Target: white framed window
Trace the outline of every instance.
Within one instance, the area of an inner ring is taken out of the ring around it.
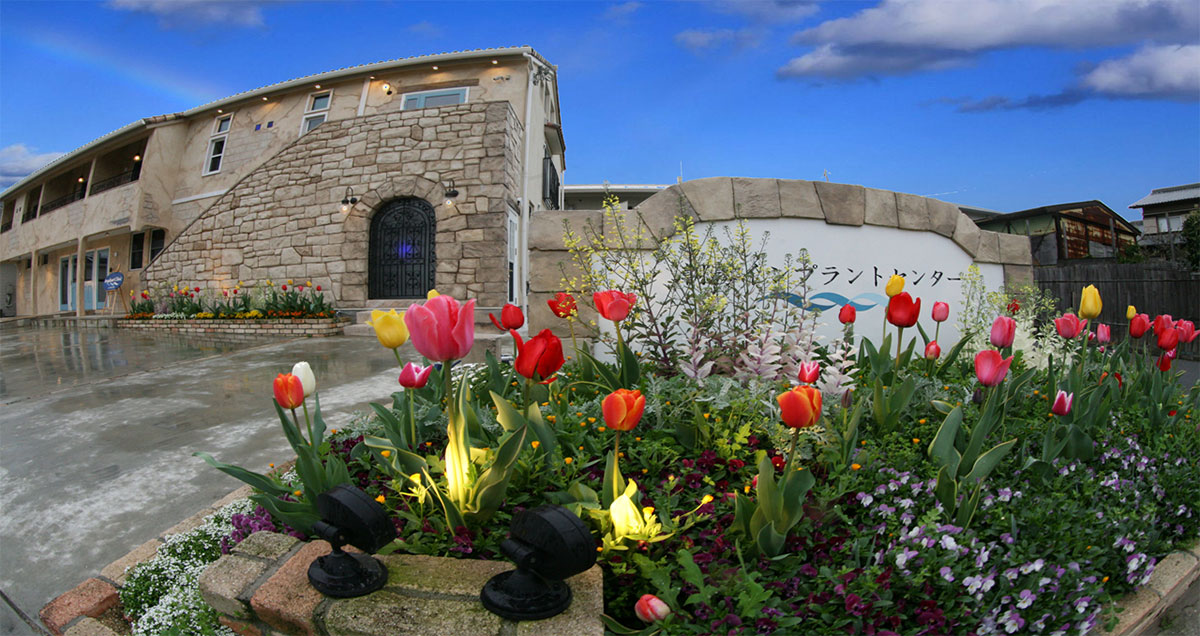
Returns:
[[[469,87],[454,88],[407,93],[402,96],[402,110],[409,110],[459,104],[468,102]]]
[[[301,128],[300,135],[306,134],[327,120],[332,99],[332,91],[323,91],[318,93],[309,94],[305,110],[306,114],[303,119]]]
[[[214,122],[213,132],[209,142],[202,174],[208,175],[220,172],[226,148],[228,133],[231,127],[233,114],[219,116]]]
[[[508,302],[520,305],[519,290],[521,279],[519,252],[520,240],[520,221],[518,211],[510,207],[508,211],[508,247],[507,251],[508,273]]]

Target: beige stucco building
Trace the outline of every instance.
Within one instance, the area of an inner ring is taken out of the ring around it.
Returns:
[[[7,286],[12,296],[4,315],[33,315],[98,308],[105,300],[100,281],[113,270],[125,273],[124,291],[155,283],[183,283],[217,289],[243,281],[301,278],[324,286],[342,307],[364,307],[371,300],[422,297],[431,286],[459,296],[475,295],[483,308],[524,301],[528,225],[531,212],[562,207],[561,175],[565,165],[555,68],[528,46],[422,56],[354,67],[291,80],[239,94],[185,112],[145,118],[95,140],[31,174],[3,192],[0,225],[0,303]]]

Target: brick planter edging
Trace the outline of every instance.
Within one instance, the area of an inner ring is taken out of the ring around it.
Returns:
[[[1119,622],[1110,633],[1099,624],[1092,629],[1088,636],[1136,636],[1149,629],[1165,610],[1173,605],[1200,576],[1200,541],[1196,541],[1190,548],[1169,554],[1157,564],[1148,584],[1123,597],[1118,604],[1121,612]]]
[[[241,338],[248,339],[268,337],[290,337],[309,336],[320,337],[342,335],[345,327],[349,323],[348,319],[313,319],[285,318],[283,319],[224,319],[134,320],[120,319],[116,321],[116,327],[121,328],[139,330],[154,333],[167,333],[200,336],[219,335],[223,337],[235,339]]]

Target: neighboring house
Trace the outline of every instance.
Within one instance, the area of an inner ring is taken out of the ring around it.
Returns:
[[[980,228],[999,232],[1029,236],[1035,265],[1052,265],[1066,260],[1099,257],[1114,257],[1125,247],[1136,243],[1140,232],[1135,226],[1115,213],[1111,208],[1097,200],[1046,206],[1006,214],[992,215],[974,219]]]
[[[1165,252],[1173,258],[1175,245],[1183,243],[1181,232],[1185,218],[1192,212],[1200,210],[1200,183],[1152,189],[1150,194],[1129,206],[1132,209],[1141,209],[1143,214],[1142,227],[1144,234],[1140,244]]]
[[[187,283],[219,289],[271,279],[302,278],[323,286],[342,307],[361,307],[376,299],[421,298],[433,287],[458,296],[475,295],[483,308],[524,301],[528,218],[533,210],[562,208],[564,151],[555,68],[528,46],[421,56],[341,69],[265,86],[182,112],[141,119],[89,143],[29,175],[0,194],[0,300],[9,286],[18,316],[101,308],[105,298],[99,282],[116,269],[127,276],[123,293],[152,284]]]
[[[655,194],[669,187],[669,184],[590,184],[568,185],[564,186],[564,209],[571,210],[602,210],[604,200],[609,196],[616,196],[624,209],[631,209]]]

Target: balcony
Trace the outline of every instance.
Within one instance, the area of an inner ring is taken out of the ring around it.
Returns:
[[[140,171],[140,163],[137,167],[108,178],[95,182],[90,189],[90,195],[94,195],[107,190],[138,180]]]
[[[42,204],[38,215],[43,215],[74,202],[85,198],[86,191],[86,187],[81,187],[74,191]]]

